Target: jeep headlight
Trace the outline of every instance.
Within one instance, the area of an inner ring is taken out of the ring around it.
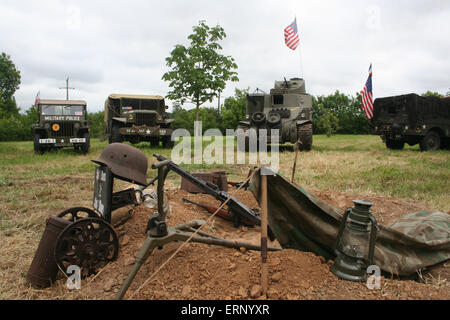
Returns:
[[[158,121],[162,121],[162,117],[158,115],[157,119]]]
[[[44,127],[47,131],[50,127],[50,124],[49,123],[45,123],[44,126]]]
[[[131,113],[128,117],[129,120],[133,120],[133,116]]]
[[[74,125],[74,129],[77,130],[80,128],[80,124],[79,123],[75,123]]]
[[[409,126],[407,125],[403,128],[406,130],[410,129],[409,128]]]
[[[56,132],[60,130],[60,125],[58,123],[54,123],[53,125],[52,123],[52,130]]]

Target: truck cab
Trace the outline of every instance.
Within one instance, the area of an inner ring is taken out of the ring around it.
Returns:
[[[374,104],[374,116],[371,120],[372,134],[379,135],[385,143],[387,148],[394,149],[403,149],[405,143],[412,145],[419,144],[421,151],[428,151],[437,150],[441,148],[448,147],[450,143],[450,99],[435,97],[426,97],[415,94],[402,95],[375,99]]]
[[[105,135],[108,137],[109,143],[128,141],[134,144],[143,141],[149,141],[152,146],[158,146],[161,140],[164,147],[170,147],[174,145],[171,139],[172,130],[170,126],[173,120],[168,118],[165,102],[163,96],[147,95],[115,94],[110,94],[105,102]]]

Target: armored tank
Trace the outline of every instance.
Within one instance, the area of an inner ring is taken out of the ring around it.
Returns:
[[[243,129],[246,143],[246,150],[248,149],[249,133],[249,129],[256,129],[257,135],[259,140],[260,133],[259,129],[267,129],[267,144],[271,143],[271,129],[278,129],[279,143],[283,144],[287,142],[294,143],[300,140],[300,150],[307,151],[311,150],[312,146],[312,96],[306,93],[304,78],[293,78],[289,80],[279,81],[275,81],[274,88],[270,89],[270,95],[263,92],[257,92],[247,95],[246,108],[246,119],[239,122],[238,129]]]

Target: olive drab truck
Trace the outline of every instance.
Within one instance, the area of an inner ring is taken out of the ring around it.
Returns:
[[[401,95],[374,99],[374,115],[371,121],[371,133],[375,135],[379,135],[388,149],[403,149],[406,142],[410,146],[419,144],[421,151],[431,151],[449,147],[450,143],[450,98],[428,97],[420,96],[416,94]]]
[[[312,119],[312,96],[306,93],[305,84],[305,80],[298,78],[293,78],[289,80],[276,81],[274,87],[270,90],[270,94],[263,93],[258,92],[247,95],[246,104],[246,119],[239,122],[238,129],[243,129],[246,143],[246,150],[248,147],[248,130],[252,128],[256,130],[259,139],[259,129],[267,129],[267,143],[271,144],[271,129],[278,129],[279,135],[279,143],[283,144],[287,142],[294,143],[300,140],[300,150],[309,151],[312,147],[312,138],[313,134]]]
[[[173,142],[171,138],[172,131],[171,126],[173,119],[169,119],[166,109],[167,109],[163,96],[150,95],[114,94],[110,94],[105,102],[105,127],[104,125],[105,135],[108,137],[109,143],[128,141],[134,144],[144,141],[150,142],[151,146],[158,146],[162,142],[163,147],[173,148]]]
[[[81,150],[85,154],[89,152],[90,146],[89,126],[87,116],[87,105],[85,101],[81,100],[40,100],[37,104],[39,118],[37,123],[31,126],[32,135],[34,139],[34,149],[36,153],[42,153],[50,149],[66,147],[73,147],[77,150]]]

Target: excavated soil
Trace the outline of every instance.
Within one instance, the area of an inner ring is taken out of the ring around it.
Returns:
[[[260,275],[261,261],[260,252],[194,243],[187,243],[160,271],[156,270],[170,258],[183,243],[176,242],[165,245],[161,250],[155,250],[136,276],[125,297],[135,299],[261,299]],[[329,264],[324,259],[313,254],[292,250],[284,250],[268,253],[269,285],[268,298],[285,300],[312,299],[371,299],[375,300],[398,299],[450,299],[450,289],[445,275],[449,268],[445,264],[439,268],[439,278],[428,275],[422,278],[430,280],[425,283],[382,278],[380,290],[369,290],[364,283],[357,283],[340,280],[329,271]],[[104,268],[100,273],[82,281],[82,290],[70,298],[113,299],[135,261],[135,256],[146,238],[145,228],[153,210],[142,206],[131,208],[131,218],[124,224],[116,229],[120,238],[120,251],[118,259]],[[167,191],[170,207],[166,222],[171,226],[198,219],[207,220],[211,215],[204,210],[183,202],[183,197],[199,202],[217,205],[217,201],[208,195],[188,193],[172,187]],[[219,237],[260,244],[260,227],[243,227],[235,228],[232,223],[215,216],[202,230]],[[426,208],[397,199],[365,196],[364,199],[374,200],[373,212],[380,224],[387,225],[406,213]],[[361,198],[355,195],[324,191],[312,192],[332,205],[344,209],[353,205],[351,200]],[[241,190],[235,196],[250,208],[257,208],[258,205],[250,191]],[[40,291],[39,298],[45,298],[45,293],[56,289],[57,286]],[[149,277],[153,277],[145,286],[136,291]],[[276,241],[268,243],[271,246],[280,247]],[[61,276],[59,282],[66,282]]]

